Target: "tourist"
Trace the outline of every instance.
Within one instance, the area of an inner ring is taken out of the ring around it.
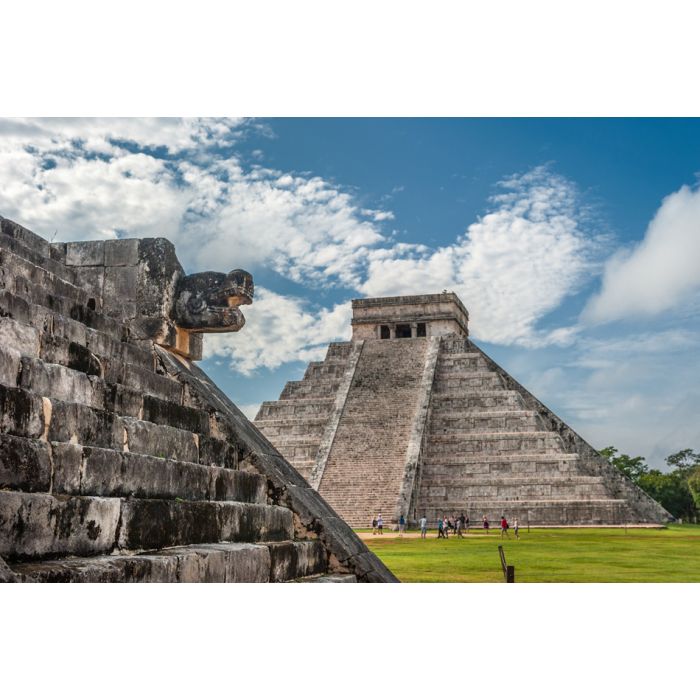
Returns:
[[[462,521],[461,517],[457,517],[455,520],[456,530],[456,534],[458,537],[463,538],[462,531]]]
[[[383,519],[381,513],[379,513],[377,517],[377,525],[378,533],[379,535],[383,535]]]
[[[518,518],[514,519],[514,534],[516,539],[519,539],[519,527]]]
[[[467,532],[469,531],[470,523],[469,517],[467,514],[466,516],[462,516],[465,518],[464,523],[464,528]]]
[[[505,537],[504,536],[508,537],[508,530],[509,526],[507,520],[503,514],[500,522],[501,530],[501,538]]]
[[[421,517],[419,522],[420,526],[421,534],[421,538],[426,538],[427,528],[427,519],[425,515]]]
[[[403,515],[404,514],[401,514],[399,520],[399,537],[402,537],[405,529],[405,519]]]
[[[444,536],[444,532],[443,527],[444,529],[444,523],[442,518],[438,518],[438,538],[443,538]]]
[[[443,523],[443,536],[444,536],[446,540],[449,536],[449,530],[451,526],[451,524],[447,516],[444,516]]]
[[[372,534],[375,535],[377,534],[377,520],[375,516],[372,520]]]
[[[486,515],[484,515],[482,520],[483,528],[485,532],[487,536],[489,532],[489,523]]]

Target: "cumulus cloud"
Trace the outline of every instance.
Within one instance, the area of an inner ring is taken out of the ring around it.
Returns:
[[[413,293],[417,290],[435,292],[446,288],[456,292],[470,311],[470,326],[475,337],[489,342],[530,346],[568,343],[575,332],[574,328],[537,329],[538,320],[557,307],[566,296],[578,290],[598,251],[596,236],[584,229],[588,215],[572,182],[543,166],[523,174],[515,175],[499,183],[501,191],[491,198],[491,208],[485,216],[470,225],[463,236],[452,245],[429,250],[423,246],[370,253],[368,279],[359,287],[363,293],[372,296]]]
[[[583,313],[583,320],[593,323],[603,323],[621,319],[656,315],[697,297],[700,287],[700,189],[683,186],[680,190],[666,197],[648,227],[643,241],[632,250],[619,252],[609,260],[605,267],[601,291],[590,300]]]
[[[324,359],[329,342],[349,339],[350,331],[351,308],[349,303],[338,304],[330,309],[322,308],[314,310],[303,300],[289,296],[284,296],[263,288],[256,290],[256,299],[253,305],[245,308],[246,324],[244,333],[209,335],[205,344],[205,357],[220,356],[229,357],[232,369],[248,377],[258,368],[275,369],[285,363],[297,361],[307,362]]]
[[[378,223],[392,217],[391,213],[373,209],[365,213],[349,193],[321,178],[280,172],[257,164],[246,168],[233,148],[250,124],[234,120],[165,119],[127,120],[118,119],[76,120],[47,119],[43,120],[0,120],[0,212],[57,241],[130,236],[166,236],[176,244],[182,260],[189,269],[219,268],[223,266],[266,266],[295,281],[310,284],[355,286],[361,278],[366,249],[384,240]]]

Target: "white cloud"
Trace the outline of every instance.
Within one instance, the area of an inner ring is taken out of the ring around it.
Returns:
[[[351,195],[321,178],[269,170],[258,165],[246,169],[230,148],[241,137],[248,124],[230,120],[117,120],[43,120],[0,120],[0,212],[50,238],[56,233],[56,240],[74,240],[121,236],[166,236],[176,244],[182,261],[188,269],[267,266],[295,281],[308,284],[354,286],[360,281],[367,248],[384,241],[377,223],[392,217],[391,213],[374,209],[366,216]]]
[[[412,251],[394,249],[395,256],[383,251],[370,254],[369,276],[359,289],[370,296],[440,291],[445,288],[456,292],[470,311],[470,327],[475,337],[489,342],[530,346],[569,343],[575,328],[562,328],[542,332],[536,327],[540,319],[559,306],[564,298],[578,289],[597,249],[595,237],[581,227],[587,219],[574,184],[543,166],[526,173],[513,176],[499,184],[504,191],[492,198],[492,210],[467,228],[466,233],[455,244],[432,250],[417,247]]]
[[[700,190],[683,186],[680,190],[666,197],[647,229],[644,240],[633,250],[623,251],[612,257],[606,265],[600,293],[591,298],[583,314],[583,320],[594,323],[603,323],[625,318],[656,315],[680,305],[697,296],[700,286]]]
[[[285,363],[297,361],[307,362],[324,359],[329,342],[349,339],[351,311],[349,303],[338,304],[331,309],[312,310],[307,302],[290,296],[283,296],[268,290],[258,288],[254,305],[244,308],[246,326],[242,332],[234,334],[214,334],[207,336],[205,346],[205,357],[224,356],[229,358],[232,369],[248,377],[258,368],[275,369]]]

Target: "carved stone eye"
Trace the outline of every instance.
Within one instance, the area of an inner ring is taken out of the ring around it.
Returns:
[[[198,295],[193,295],[188,299],[187,304],[187,308],[193,313],[199,313],[205,310],[207,305],[205,300],[202,296]]]

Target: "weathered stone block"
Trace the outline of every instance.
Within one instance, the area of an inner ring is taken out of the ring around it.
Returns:
[[[0,489],[6,488],[27,491],[49,491],[51,479],[51,462],[47,444],[39,441],[2,434],[0,434]]]
[[[111,551],[114,546],[120,510],[120,499],[73,497],[58,497],[45,494],[35,494],[0,491],[0,557],[25,559],[54,556],[99,554]]]
[[[326,571],[328,566],[328,559],[326,551],[322,543],[318,540],[308,541],[273,543],[268,545],[271,559],[270,574],[270,581],[275,582],[286,581],[322,573]]]
[[[66,251],[66,264],[70,266],[103,266],[105,261],[104,241],[67,242]]]
[[[143,420],[162,425],[166,425],[205,435],[209,433],[209,415],[205,411],[181,405],[181,404],[163,400],[151,395],[144,395],[143,400]]]
[[[0,431],[30,438],[38,438],[42,436],[45,428],[44,419],[44,403],[40,397],[18,387],[9,387],[0,383]],[[0,363],[2,356],[0,351]]]
[[[58,442],[74,442],[84,445],[106,447],[121,451],[124,443],[124,429],[120,417],[114,413],[89,407],[80,403],[70,403],[55,400],[51,402],[52,410],[48,433],[48,440]]]
[[[167,426],[162,426],[151,423],[125,417],[122,420],[126,433],[126,445],[127,451],[160,457],[166,459],[171,459],[197,463],[199,459],[197,439],[196,434]]]
[[[105,267],[124,266],[134,266],[138,264],[139,260],[139,239],[122,239],[118,240],[108,240],[104,242],[105,262]]]

